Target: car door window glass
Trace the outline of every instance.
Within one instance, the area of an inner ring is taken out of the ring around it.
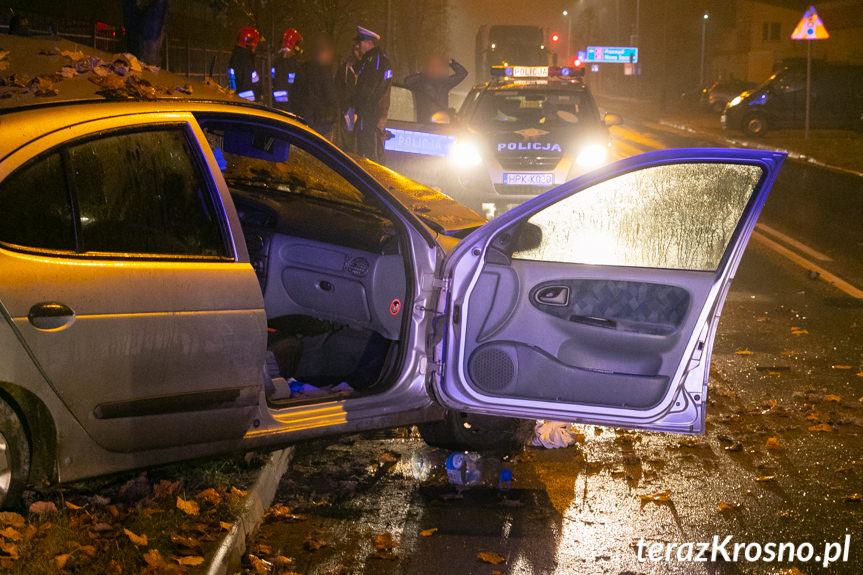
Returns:
[[[100,252],[211,257],[227,257],[227,252],[219,216],[210,190],[201,174],[184,130],[180,127],[116,134],[90,140],[70,147],[68,152],[73,172],[80,214],[80,250],[87,252]]]
[[[388,115],[388,119],[395,121],[413,122],[417,122],[414,97],[412,93],[409,89],[399,86],[392,86],[391,91],[390,106]]]
[[[530,245],[514,253],[513,258],[537,261],[711,271],[717,269],[746,206],[762,175],[762,169],[752,165],[733,165],[714,163],[688,163],[675,165],[649,167],[609,179],[568,197],[533,215],[524,231],[535,238]]]
[[[68,251],[75,251],[75,240],[71,204],[64,173],[63,163],[59,152],[32,161],[13,173],[0,184],[0,213],[3,217],[0,227],[0,242],[31,248]]]

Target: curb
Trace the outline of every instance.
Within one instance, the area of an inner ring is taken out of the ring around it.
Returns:
[[[244,508],[228,533],[220,543],[206,571],[206,575],[229,575],[229,568],[238,566],[246,549],[247,538],[253,535],[260,525],[267,510],[271,504],[282,475],[286,472],[296,449],[292,446],[272,453],[269,459],[262,469],[254,484],[249,490]]]

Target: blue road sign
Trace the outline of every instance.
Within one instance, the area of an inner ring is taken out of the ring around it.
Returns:
[[[620,47],[598,46],[587,46],[586,62],[607,63],[638,63],[638,47]]]

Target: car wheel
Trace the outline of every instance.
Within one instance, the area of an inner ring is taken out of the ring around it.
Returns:
[[[19,501],[27,482],[30,464],[30,446],[26,431],[19,417],[9,404],[0,399],[0,508],[4,509],[15,505]]]
[[[765,135],[768,128],[766,118],[761,114],[751,114],[744,119],[743,126],[744,132],[749,135],[759,137]]]
[[[526,427],[533,427],[533,421],[471,414],[449,411],[444,420],[418,425],[420,435],[426,443],[432,446],[455,451],[484,451],[509,452],[521,446],[524,442]]]

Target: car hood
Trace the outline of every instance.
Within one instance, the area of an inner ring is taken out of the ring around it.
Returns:
[[[404,206],[423,221],[435,232],[448,236],[461,238],[471,231],[484,224],[488,221],[475,212],[442,193],[418,183],[366,158],[354,157],[356,162],[385,188]]]

